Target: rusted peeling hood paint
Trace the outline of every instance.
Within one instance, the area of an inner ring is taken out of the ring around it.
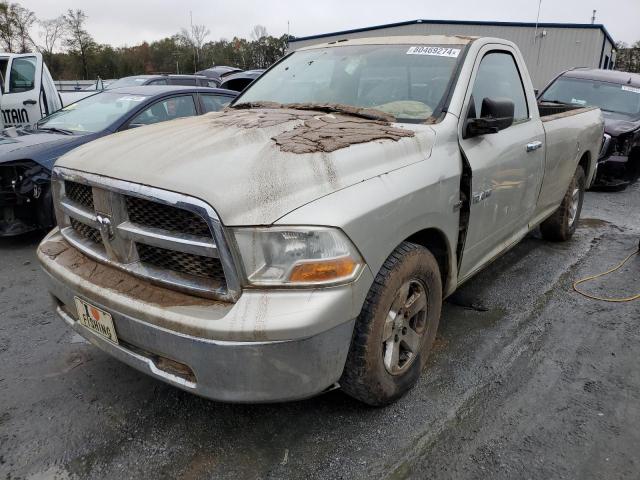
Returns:
[[[429,126],[410,124],[388,124],[382,121],[370,120],[380,131],[372,137],[346,145],[312,148],[312,153],[294,153],[281,148],[274,139],[295,138],[294,129],[305,130],[305,120],[316,126],[318,121],[329,124],[346,119],[361,129],[363,119],[349,115],[285,109],[273,110],[251,109],[241,111],[223,112],[158,124],[116,134],[80,147],[61,158],[57,165],[183,193],[200,198],[212,205],[226,225],[247,225],[270,224],[292,210],[323,196],[354,184],[425,159],[430,155],[436,133]]]

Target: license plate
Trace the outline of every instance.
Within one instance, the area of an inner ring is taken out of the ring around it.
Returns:
[[[77,308],[79,322],[84,326],[95,332],[113,343],[118,344],[118,341],[111,314],[90,304],[75,296],[76,309]]]

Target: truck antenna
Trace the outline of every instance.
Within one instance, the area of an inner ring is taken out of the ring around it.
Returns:
[[[596,14],[597,10],[594,9],[592,14],[591,23],[591,24],[595,24],[596,18]]]
[[[539,3],[538,8],[536,21],[534,35],[534,45],[537,41],[537,35],[539,20],[540,16],[541,6],[542,0],[539,0]]]

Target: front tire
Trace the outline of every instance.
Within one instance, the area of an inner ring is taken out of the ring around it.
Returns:
[[[545,240],[557,242],[569,240],[575,232],[579,220],[583,202],[586,183],[586,176],[582,167],[578,166],[560,206],[553,215],[540,224],[540,229],[542,236]]]
[[[373,406],[382,406],[395,401],[415,385],[432,349],[439,322],[442,303],[442,283],[437,261],[427,249],[413,243],[403,242],[387,259],[377,275],[365,301],[363,308],[355,324],[353,338],[340,384],[345,392],[356,399]]]

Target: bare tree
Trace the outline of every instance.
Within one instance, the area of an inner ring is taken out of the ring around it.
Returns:
[[[190,31],[183,27],[179,35],[183,43],[193,48],[194,50],[194,72],[197,71],[200,60],[201,51],[206,37],[210,34],[210,30],[204,25],[191,25]]]
[[[8,52],[13,52],[14,48],[15,30],[15,25],[13,11],[13,5],[3,1],[0,4],[0,40],[2,44],[2,49]]]
[[[39,49],[45,57],[45,63],[50,64],[57,44],[61,39],[62,35],[64,34],[65,22],[64,17],[61,16],[56,18],[40,21],[39,24],[41,29],[39,33],[43,43],[40,45]]]
[[[269,36],[268,35],[266,27],[258,24],[254,26],[251,32],[251,37],[254,41],[258,41],[265,37]]]
[[[31,37],[29,32],[32,26],[36,21],[35,13],[19,5],[15,4],[13,6],[13,18],[15,29],[15,33],[18,46],[20,53],[26,53],[30,51],[32,46],[35,45]]]
[[[33,44],[29,31],[34,22],[36,21],[35,14],[31,11],[15,3],[11,3],[4,1],[0,1],[0,40],[3,50],[10,52],[17,50],[20,52],[28,52]]]
[[[95,44],[94,40],[85,28],[85,24],[87,17],[85,13],[79,9],[75,10],[69,9],[66,15],[63,16],[66,35],[64,43],[69,49],[71,53],[80,57],[83,73],[84,80],[89,76],[88,69],[88,58]]]

